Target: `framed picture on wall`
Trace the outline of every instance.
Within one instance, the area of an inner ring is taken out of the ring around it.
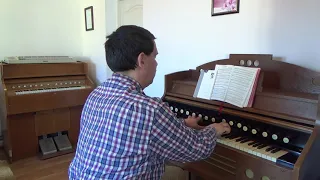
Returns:
[[[94,21],[93,10],[93,6],[89,6],[91,7],[88,7],[84,9],[85,15],[85,25],[86,31],[89,31],[94,30]]]
[[[240,0],[212,0],[212,2],[211,15],[214,16],[230,14],[239,13],[239,8]]]

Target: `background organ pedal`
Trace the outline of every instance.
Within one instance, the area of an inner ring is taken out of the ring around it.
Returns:
[[[40,139],[39,142],[40,147],[43,155],[47,155],[49,154],[56,153],[57,151],[55,144],[52,138],[50,138],[52,137],[48,138],[45,136],[43,136],[43,139]]]
[[[69,140],[67,135],[66,134],[62,135],[60,132],[57,137],[56,135],[54,138],[54,140],[55,142],[59,151],[63,151],[72,149],[72,146]]]

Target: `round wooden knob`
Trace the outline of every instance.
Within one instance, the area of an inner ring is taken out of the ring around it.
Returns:
[[[259,65],[259,61],[257,60],[254,61],[254,66],[258,67]]]
[[[247,169],[245,173],[246,173],[246,175],[249,179],[253,179],[254,175],[253,171],[251,169]]]
[[[243,66],[245,65],[245,61],[244,60],[240,60],[239,63],[242,67]]]

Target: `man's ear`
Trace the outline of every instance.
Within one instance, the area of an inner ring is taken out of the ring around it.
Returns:
[[[138,67],[140,67],[144,66],[145,62],[145,54],[142,52],[138,55],[137,62]]]

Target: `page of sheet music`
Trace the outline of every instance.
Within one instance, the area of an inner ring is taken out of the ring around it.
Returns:
[[[199,98],[208,99],[208,100],[210,99],[213,86],[214,82],[214,77],[215,71],[213,70],[209,70],[207,71],[202,71],[202,79],[198,79],[202,81],[200,82],[198,82],[198,91],[196,95],[195,96]]]
[[[211,98],[212,99],[217,100],[224,101],[225,99],[229,84],[231,72],[232,70],[232,65],[226,65],[220,66],[222,65],[216,65],[215,70],[216,70],[215,79],[215,83],[212,91]]]
[[[227,94],[225,101],[231,104],[233,104],[240,107],[244,107],[248,104],[249,98],[251,94],[253,85],[255,81],[256,74],[258,69],[256,68],[250,68],[246,67],[234,66],[232,71],[232,75],[230,79],[230,82]]]

